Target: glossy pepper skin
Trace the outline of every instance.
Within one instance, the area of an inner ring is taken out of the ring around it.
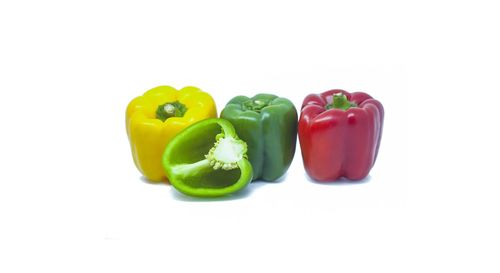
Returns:
[[[176,135],[185,128],[198,121],[217,116],[216,107],[213,98],[208,94],[195,87],[187,87],[177,90],[169,86],[158,86],[144,93],[144,95],[137,97],[130,102],[126,111],[126,124],[127,134],[130,142],[134,163],[142,174],[148,179],[152,181],[161,181],[166,179],[161,160],[163,152],[167,144]]]
[[[341,177],[345,177],[351,180],[359,180],[367,176],[376,159],[382,134],[384,111],[382,104],[365,93],[359,92],[349,93],[343,90],[336,89],[319,94],[308,95],[303,102],[298,131],[304,165],[309,176],[318,181],[333,181]]]
[[[278,97],[270,94],[258,94],[251,98],[244,96],[238,96],[231,99],[221,113],[221,117],[230,121],[234,126],[239,137],[248,144],[248,157],[253,167],[254,175],[254,180],[261,179],[267,181],[273,181],[279,178],[286,172],[290,165],[294,156],[296,145],[297,123],[297,112],[292,102],[285,98]]]
[[[199,122],[182,131],[168,144],[163,155],[163,166],[170,182],[176,189],[187,195],[199,197],[215,197],[227,195],[243,189],[252,179],[252,167],[247,158],[247,144],[239,139],[233,127],[229,121],[221,119],[208,119]]]

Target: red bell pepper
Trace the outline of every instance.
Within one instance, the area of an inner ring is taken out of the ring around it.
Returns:
[[[359,180],[367,176],[375,161],[378,153],[382,132],[384,113],[383,105],[366,93],[359,92],[349,93],[343,90],[335,89],[319,94],[310,94],[304,100],[299,121],[298,132],[305,170],[310,177],[318,181],[332,181],[344,176],[351,180]]]

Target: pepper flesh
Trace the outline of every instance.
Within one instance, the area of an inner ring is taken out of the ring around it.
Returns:
[[[127,134],[130,142],[134,163],[142,174],[148,179],[152,181],[161,181],[166,179],[161,160],[162,154],[166,146],[174,136],[185,128],[198,121],[217,116],[215,103],[210,95],[195,87],[185,87],[180,90],[177,90],[169,86],[160,86],[147,91],[142,95],[132,100],[129,104],[126,111],[126,122]]]
[[[290,165],[294,156],[296,146],[297,130],[297,112],[292,102],[285,98],[278,97],[271,94],[258,94],[251,98],[244,96],[238,96],[231,99],[221,113],[221,117],[230,121],[234,126],[239,137],[248,144],[248,156],[253,168],[254,174],[254,180],[261,179],[267,181],[274,181],[279,178],[286,172]]]
[[[359,92],[349,93],[343,90],[337,89],[318,94],[308,95],[304,100],[302,107],[298,131],[304,165],[307,173],[312,178],[319,181],[332,181],[344,176],[351,180],[358,180],[366,177],[376,161],[381,140],[384,114],[384,110],[381,103],[365,93]],[[340,101],[335,102],[336,98]]]
[[[208,119],[199,122],[189,127],[176,136],[166,147],[162,160],[164,169],[171,184],[178,190],[186,195],[202,197],[214,197],[227,195],[243,189],[252,179],[252,167],[247,158],[247,144],[239,139],[231,123],[222,119]]]

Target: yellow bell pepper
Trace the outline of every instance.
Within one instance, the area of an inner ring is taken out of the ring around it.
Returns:
[[[142,95],[132,100],[129,104],[126,111],[126,128],[131,147],[134,163],[142,174],[148,179],[152,181],[161,181],[166,179],[161,159],[166,146],[174,136],[185,128],[198,121],[209,118],[217,117],[216,107],[213,98],[207,93],[195,87],[187,87],[177,90],[169,86],[158,86],[146,92]]]

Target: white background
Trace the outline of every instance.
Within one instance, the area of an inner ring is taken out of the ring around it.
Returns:
[[[499,272],[499,203],[497,108],[499,67],[498,8],[486,1],[308,1],[89,1],[0,1],[0,160],[0,272],[253,272],[266,271],[334,272],[446,272],[460,270],[471,272]],[[196,86],[214,95],[219,111],[234,95],[267,92],[290,98],[299,108],[304,96],[334,88],[367,92],[382,102],[387,113],[378,161],[365,183],[316,184],[306,179],[299,148],[287,176],[279,183],[254,183],[235,197],[205,201],[184,197],[167,185],[152,185],[143,180],[133,164],[125,130],[125,107],[132,98],[157,85]]]

